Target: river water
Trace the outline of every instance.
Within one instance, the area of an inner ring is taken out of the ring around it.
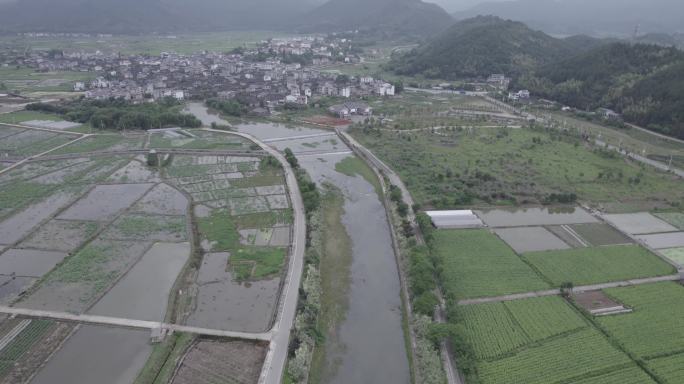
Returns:
[[[400,287],[397,265],[391,244],[390,230],[386,218],[384,208],[372,185],[360,176],[350,177],[335,171],[335,164],[352,155],[347,147],[338,139],[325,130],[269,124],[246,124],[237,127],[239,131],[251,134],[263,140],[280,139],[270,144],[279,149],[291,148],[297,155],[301,165],[319,185],[330,183],[340,189],[344,197],[344,214],[341,220],[352,242],[351,282],[348,292],[348,312],[337,330],[337,340],[341,345],[333,346],[328,343],[326,352],[327,366],[335,368],[326,370],[324,383],[357,384],[373,383],[401,384],[410,382],[410,376],[402,326]],[[187,108],[207,125],[213,122],[225,124],[206,112],[206,108],[198,104],[192,104]],[[301,136],[320,135],[309,139],[301,139]]]

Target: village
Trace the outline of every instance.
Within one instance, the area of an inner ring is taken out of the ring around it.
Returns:
[[[325,97],[360,98],[368,96],[395,96],[395,86],[385,81],[368,76],[352,77],[325,71],[325,67],[333,63],[359,63],[364,59],[359,56],[360,51],[347,38],[313,37],[282,38],[265,40],[250,48],[238,48],[226,53],[210,52],[205,51],[188,55],[164,52],[157,56],[147,55],[123,55],[119,53],[50,50],[46,51],[31,50],[26,52],[13,51],[0,54],[0,67],[30,68],[39,73],[68,71],[94,75],[90,81],[77,81],[73,83],[73,91],[82,93],[86,99],[97,100],[121,99],[135,103],[143,103],[171,97],[180,101],[216,98],[223,101],[236,100],[249,108],[256,115],[270,114],[277,107],[286,105],[307,106],[313,98]],[[6,85],[11,92],[11,83]]]

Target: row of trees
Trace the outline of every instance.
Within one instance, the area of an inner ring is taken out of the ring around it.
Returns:
[[[95,101],[79,100],[57,105],[53,104],[39,103],[29,104],[25,109],[33,111],[38,111],[62,115],[67,120],[90,125],[95,128],[121,130],[127,129],[138,130],[144,130],[174,126],[193,128],[200,127],[202,123],[195,116],[180,112],[179,103],[172,99],[166,99],[157,103],[133,104],[123,100],[113,100]]]
[[[248,107],[243,103],[241,103],[238,99],[234,100],[222,100],[211,98],[206,101],[206,106],[219,112],[226,115],[236,117],[241,117],[247,115],[249,111]]]

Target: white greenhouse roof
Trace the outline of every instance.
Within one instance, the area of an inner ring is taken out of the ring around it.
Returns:
[[[454,210],[450,211],[429,211],[425,213],[432,219],[433,225],[438,228],[448,229],[451,228],[476,228],[483,227],[484,225],[481,219],[471,210]]]

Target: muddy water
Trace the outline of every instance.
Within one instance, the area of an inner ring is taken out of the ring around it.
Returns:
[[[349,155],[300,156],[300,163],[318,184],[331,183],[341,190],[345,198],[343,223],[352,241],[351,283],[348,294],[349,307],[346,317],[337,330],[337,338],[342,346],[327,345],[327,366],[332,367],[322,381],[328,383],[409,383],[409,372],[401,322],[401,310],[400,289],[397,266],[391,245],[390,233],[383,206],[372,186],[361,177],[349,177],[335,171],[335,164]],[[261,124],[238,126],[239,130],[265,139],[283,136],[282,127]],[[307,129],[304,134],[296,132],[290,136],[323,133],[327,131]],[[291,146],[290,141],[272,143],[281,149]],[[347,150],[344,145],[338,144],[338,149]],[[321,138],[312,138],[312,142],[320,142]]]
[[[60,219],[69,220],[106,221],[114,217],[144,195],[148,190],[152,188],[153,184],[114,184],[112,185],[98,185],[86,196],[73,205],[59,216]]]
[[[32,205],[20,212],[0,223],[0,244],[9,245],[14,243],[30,233],[37,225],[51,216],[70,203],[76,196],[78,191],[75,190],[71,191],[63,191],[55,193],[38,203]]]
[[[35,384],[129,384],[134,382],[139,372],[146,362],[153,348],[149,343],[150,330],[136,330],[90,326],[82,326],[47,363],[38,373],[30,383]]]
[[[570,207],[563,207],[561,208],[533,208],[511,209],[499,209],[478,211],[477,214],[488,226],[493,227],[541,226],[544,225],[561,225],[587,223],[594,223],[599,221],[586,211],[580,208]]]
[[[190,254],[190,243],[156,243],[145,254],[142,258],[88,313],[90,314],[151,321],[162,321],[165,316],[169,296],[172,288],[179,274],[189,258]]]
[[[233,281],[232,275],[227,269],[228,262],[230,255],[226,253],[208,253],[204,257],[197,280],[198,292],[194,310],[187,321],[188,325],[206,328],[248,332],[264,332],[270,327],[277,299],[280,282],[279,278],[248,283],[240,283]]]

